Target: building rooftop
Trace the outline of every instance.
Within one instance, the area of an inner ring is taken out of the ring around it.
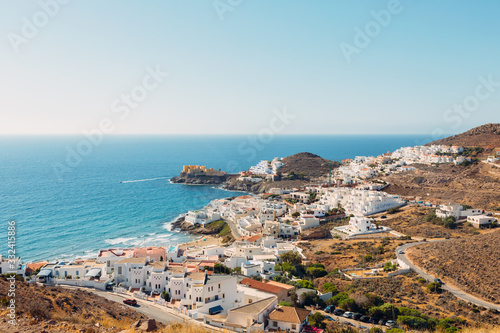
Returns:
[[[285,289],[284,288],[274,285],[258,281],[248,278],[244,278],[240,283],[240,284],[245,285],[247,285],[252,288],[271,293],[276,294],[277,294],[281,291]]]
[[[143,257],[139,258],[126,258],[119,260],[116,264],[135,263],[140,263],[145,264],[147,260],[147,258]]]
[[[233,276],[229,275],[215,274],[213,274],[207,277],[207,283],[211,282],[214,283],[226,280],[233,278]]]
[[[295,287],[291,285],[286,284],[274,281],[269,281],[268,284],[274,285],[280,287],[289,291],[295,289]]]
[[[287,322],[291,323],[300,324],[307,318],[311,311],[305,309],[283,306],[285,307],[279,307],[273,310],[269,315],[269,319],[272,320]]]
[[[273,302],[278,298],[276,296],[272,296],[246,305],[244,305],[240,307],[229,310],[228,312],[232,312],[250,314],[257,314],[264,310],[265,309]]]

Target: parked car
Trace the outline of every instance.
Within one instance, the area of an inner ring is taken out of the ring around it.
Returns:
[[[378,323],[380,325],[385,325],[387,321],[385,320],[387,319],[380,319]]]
[[[439,278],[435,278],[434,281],[435,282],[440,284],[444,284]]]
[[[360,321],[365,322],[369,322],[370,318],[369,316],[363,315],[362,317],[361,315]]]
[[[113,287],[117,286],[116,285],[115,283],[111,283],[106,285],[106,290],[113,290]]]
[[[371,317],[369,321],[369,322],[373,324],[377,324],[379,320],[379,318],[373,317]]]
[[[398,253],[399,254],[404,254],[404,251],[403,250],[399,250]]]
[[[124,303],[128,305],[134,306],[137,305],[137,301],[134,299],[127,299],[123,300]]]
[[[395,322],[392,320],[388,320],[385,325],[389,327],[393,327],[395,326]]]
[[[353,318],[354,313],[347,311],[343,314],[343,317],[348,318]]]
[[[340,309],[335,309],[333,312],[334,315],[338,316],[342,316],[344,313],[344,311]]]
[[[360,320],[360,319],[362,316],[362,314],[358,313],[354,313],[352,317],[352,319],[356,320]]]
[[[335,309],[336,308],[332,305],[330,305],[326,307],[324,311],[327,313],[332,313]]]
[[[382,215],[381,218],[382,219],[384,219],[388,217],[386,215]]]

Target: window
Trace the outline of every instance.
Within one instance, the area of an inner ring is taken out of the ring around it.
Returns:
[[[107,267],[110,267],[110,261],[107,261]]]
[[[273,321],[273,326],[276,327],[278,326],[278,323],[275,321]]]
[[[118,274],[121,275],[122,273],[122,267],[120,267],[122,266],[118,267]]]
[[[295,330],[296,328],[296,324],[292,324],[292,329]]]
[[[78,276],[79,275],[79,271],[76,271],[76,275]]]
[[[221,288],[221,284],[218,284],[218,288],[220,289]]]

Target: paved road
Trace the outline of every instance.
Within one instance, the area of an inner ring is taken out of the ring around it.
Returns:
[[[230,219],[225,219],[226,222],[230,227],[234,236],[236,239],[241,237],[241,235],[236,226],[234,222]]]
[[[138,299],[137,298],[138,306],[130,306],[131,309],[141,313],[148,317],[167,324],[175,322],[184,322],[183,318],[176,316],[172,314],[168,313],[160,308],[153,305],[149,302]],[[129,298],[125,295],[121,295],[109,292],[101,291],[89,288],[81,288],[84,290],[91,292],[109,300],[122,304],[123,304],[123,299]],[[72,289],[78,289],[80,288],[69,286],[60,286]]]
[[[454,295],[458,298],[476,305],[499,310],[500,312],[500,305],[495,304],[485,301],[463,291],[459,289],[446,284],[442,284],[442,289],[446,290]],[[408,258],[404,253],[409,247],[414,246],[420,244],[429,243],[427,242],[418,242],[416,243],[411,243],[401,246],[396,249],[396,253],[397,257],[407,264],[414,271],[419,275],[431,282],[433,282],[435,277],[429,274],[411,262]],[[403,250],[403,254],[398,253]],[[435,240],[438,241],[447,241],[445,240]],[[428,241],[431,242],[436,242],[434,241]]]

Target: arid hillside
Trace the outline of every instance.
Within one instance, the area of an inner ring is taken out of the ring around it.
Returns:
[[[429,239],[434,238],[457,238],[471,235],[482,232],[488,232],[485,230],[479,230],[470,225],[462,223],[457,225],[454,229],[446,228],[443,224],[436,223],[440,221],[429,219],[429,215],[434,213],[436,209],[432,209],[425,207],[408,206],[401,209],[400,212],[393,214],[384,213],[387,218],[377,220],[381,225],[389,227],[394,230],[413,237],[420,238],[425,238]]]
[[[146,318],[137,312],[124,305],[107,300],[89,292],[76,290],[71,290],[60,287],[45,287],[16,281],[15,303],[16,305],[17,325],[14,329],[7,321],[8,310],[5,305],[8,300],[7,295],[9,284],[5,277],[0,276],[0,314],[4,320],[0,321],[0,332],[87,332],[91,333],[102,332],[117,332],[131,327],[138,320]],[[157,323],[158,327],[164,327],[162,323]]]
[[[500,230],[470,237],[441,242],[431,243],[416,246],[407,251],[409,258],[417,265],[442,279],[445,283],[448,282],[467,292],[478,296],[486,300],[500,304],[500,284],[499,280],[500,272],[500,234]]]
[[[306,152],[295,154],[287,157],[282,160],[286,164],[278,170],[284,174],[289,173],[293,171],[296,174],[302,173],[309,178],[319,177],[328,173],[330,169],[330,163],[332,169],[337,167],[341,164],[336,161],[331,161],[314,154]]]
[[[452,202],[472,205],[474,207],[486,209],[493,209],[500,206],[500,168],[480,162],[467,166],[456,166],[452,164],[430,165],[416,165],[417,169],[409,172],[394,174],[380,178],[391,184],[384,190],[389,193],[406,196],[420,197],[422,201],[432,201],[438,203],[447,203]]]
[[[476,147],[491,148],[500,147],[500,123],[491,123],[489,124],[483,125],[472,129],[466,132],[446,138],[435,141],[426,145],[438,144],[439,145],[456,145],[468,147]]]

